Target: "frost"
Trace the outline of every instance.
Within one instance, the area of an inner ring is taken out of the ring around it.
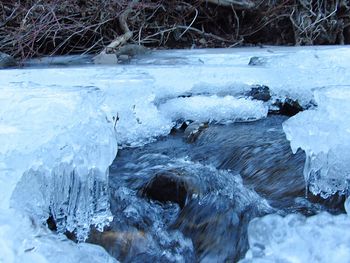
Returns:
[[[248,234],[250,249],[247,253],[245,259],[240,261],[241,263],[256,262],[283,262],[287,263],[302,262],[345,262],[349,262],[350,254],[350,233],[344,230],[350,228],[350,219],[348,215],[343,215],[333,216],[325,212],[308,218],[294,213],[284,217],[274,214],[259,218],[254,219],[249,223]]]
[[[286,121],[284,125],[284,130],[294,152],[300,147],[306,152],[307,158],[304,170],[304,174],[306,181],[311,191],[315,194],[320,194],[325,198],[337,192],[346,193],[349,189],[350,169],[350,87],[340,86],[321,89],[315,92],[315,100],[318,106],[316,110],[311,110],[300,113]]]

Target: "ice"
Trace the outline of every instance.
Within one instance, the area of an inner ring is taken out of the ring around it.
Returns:
[[[30,206],[30,214],[36,214],[42,222],[51,213],[55,215],[59,213],[66,219],[62,223],[62,228],[75,229],[73,221],[80,221],[86,224],[96,222],[100,212],[108,219],[107,185],[108,166],[112,161],[117,150],[116,140],[113,128],[106,120],[98,105],[103,102],[101,92],[90,88],[83,89],[73,88],[69,89],[57,87],[43,88],[22,88],[16,85],[1,88],[0,102],[2,106],[0,113],[2,122],[13,129],[13,132],[0,137],[1,149],[1,170],[5,172],[5,176],[1,173],[1,181],[8,182],[7,191],[2,192],[1,206],[5,207],[8,202],[15,185],[10,181],[19,180],[22,174],[24,175],[17,185],[14,197],[14,207],[20,206],[27,210]],[[69,178],[70,173],[74,177],[75,183],[85,185],[77,188],[77,198],[73,193],[65,194],[72,186],[73,182],[61,183]],[[79,209],[85,212],[87,220],[78,220]],[[84,232],[88,231],[88,225],[78,229]],[[57,208],[51,204],[56,202]],[[68,177],[61,179],[62,175]],[[28,194],[29,190],[33,195]],[[27,194],[29,198],[24,198]]]
[[[318,106],[316,109],[303,112],[289,119],[284,125],[284,130],[294,152],[300,147],[305,151],[307,158],[304,171],[304,175],[307,183],[311,191],[315,194],[320,194],[325,198],[337,192],[341,194],[347,194],[349,190],[350,170],[350,86],[339,86],[326,88],[315,91],[315,100]]]
[[[0,262],[7,263],[18,263],[27,262],[40,263],[63,262],[69,263],[78,262],[82,262],[86,263],[93,262],[116,263],[117,261],[109,256],[106,251],[100,247],[89,244],[82,243],[78,244],[66,239],[65,236],[55,235],[37,225],[27,217],[21,215],[14,211],[7,211],[6,214],[0,211],[0,252]],[[10,216],[12,220],[8,220]]]
[[[345,214],[334,216],[324,212],[308,218],[298,214],[290,214],[285,217],[275,214],[265,216],[265,217],[253,219],[249,224],[248,231],[248,237],[250,248],[246,255],[245,259],[240,261],[241,263],[258,262],[282,262],[286,263],[307,262],[316,262],[320,263],[337,262],[349,262],[350,254],[350,233],[344,230],[350,228],[350,217]]]
[[[84,240],[91,224],[100,229],[112,219],[109,209],[107,185],[108,166],[114,158],[117,151],[117,142],[113,125],[107,122],[106,115],[101,109],[104,98],[103,94],[94,88],[62,87],[63,86],[47,87],[33,84],[30,88],[23,83],[7,83],[2,77],[2,86],[0,90],[0,118],[2,123],[0,133],[0,180],[1,190],[0,195],[1,219],[0,232],[6,236],[0,235],[1,242],[6,242],[5,250],[12,251],[3,255],[2,262],[55,262],[54,249],[51,254],[46,252],[45,246],[56,244],[57,251],[68,249],[67,254],[74,258],[74,253],[82,253],[74,250],[89,250],[87,245],[75,248],[74,244],[61,243],[53,234],[46,233],[47,238],[41,237],[40,232],[44,226],[47,218],[52,214],[57,221],[57,227],[62,232],[69,230],[76,233],[78,240]],[[12,207],[30,216],[30,223],[38,225],[37,230],[28,226],[28,219],[10,210],[10,202]],[[28,248],[20,247],[21,242],[35,242],[33,252],[27,253]],[[97,252],[91,249],[91,257]],[[24,256],[29,260],[22,260]],[[16,241],[10,242],[13,237]]]
[[[325,167],[325,162],[340,163],[329,170],[321,168],[322,176],[312,177],[314,181],[326,182],[321,184],[310,183],[315,190],[328,193],[345,189],[347,154],[347,148],[345,124],[349,108],[340,96],[349,96],[345,89],[335,98],[319,91],[314,98],[314,91],[326,86],[350,85],[350,73],[349,69],[350,47],[315,47],[289,48],[269,47],[260,48],[204,50],[160,51],[140,60],[132,60],[131,65],[70,67],[64,68],[40,68],[0,71],[0,207],[1,211],[0,232],[1,254],[3,262],[40,262],[41,259],[52,262],[60,261],[55,251],[63,251],[73,262],[78,249],[84,248],[86,258],[97,253],[95,248],[84,245],[75,245],[51,233],[39,234],[44,231],[46,218],[51,214],[57,221],[59,231],[69,230],[75,232],[80,240],[84,239],[91,224],[100,229],[111,220],[108,199],[108,168],[117,153],[117,145],[141,145],[169,132],[178,117],[217,121],[248,120],[261,118],[266,115],[266,107],[262,103],[243,98],[242,94],[254,84],[267,85],[270,89],[273,98],[289,98],[298,100],[302,106],[315,99],[320,106],[317,110],[303,113],[289,122],[297,124],[299,119],[306,118],[323,127],[324,122],[329,123],[329,137],[320,133],[315,136],[327,140],[329,144],[318,144],[322,151],[315,150],[313,145],[308,146],[305,139],[291,138],[293,147],[301,147],[314,152],[308,160],[311,167]],[[263,57],[266,63],[260,66],[248,66],[249,60],[253,57]],[[336,169],[341,172],[340,181],[335,187],[326,180],[335,174]],[[330,101],[336,101],[345,110],[339,115],[338,108],[327,106]],[[36,243],[35,248],[22,246],[29,240]],[[33,254],[33,258],[23,261],[20,255]],[[292,131],[302,138],[307,138],[305,133]],[[33,222],[38,228],[32,228],[28,222]],[[302,122],[306,128],[311,128],[306,123]],[[184,98],[188,93],[193,97]],[[324,190],[325,186],[333,188]]]
[[[170,118],[175,121],[180,119],[189,120],[194,120],[204,122],[209,121],[224,122],[240,120],[240,121],[255,120],[266,117],[269,109],[260,101],[253,101],[249,99],[243,98],[238,99],[232,96],[219,97],[215,95],[211,96],[196,96],[185,98],[180,98],[172,99],[166,102],[159,107],[160,111]]]

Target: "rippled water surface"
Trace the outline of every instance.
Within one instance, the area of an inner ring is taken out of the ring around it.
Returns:
[[[282,215],[289,213],[301,213],[308,216],[324,210],[334,213],[342,212],[342,198],[333,197],[332,200],[322,200],[305,191],[305,184],[303,179],[304,153],[300,151],[293,155],[282,128],[282,124],[286,117],[280,116],[271,116],[259,121],[228,124],[224,125],[200,123],[188,123],[173,129],[170,135],[140,148],[126,148],[119,151],[116,159],[110,168],[110,186],[112,211],[115,216],[111,226],[102,233],[95,231],[91,234],[89,241],[103,245],[108,252],[122,262],[236,262],[243,257],[248,248],[247,227],[249,221],[255,217],[271,213],[278,213]]]

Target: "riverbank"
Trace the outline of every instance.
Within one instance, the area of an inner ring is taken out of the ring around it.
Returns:
[[[269,45],[311,45],[350,44],[350,8],[347,2],[342,0],[322,1],[305,0],[301,1],[265,1],[247,0],[239,1],[231,0],[219,1],[215,0],[167,1],[118,1],[92,0],[66,1],[62,0],[41,2],[41,0],[22,2],[8,1],[0,5],[0,12],[2,19],[0,23],[0,51],[8,54],[22,61],[28,58],[57,55],[84,54],[97,54],[104,51],[113,53],[126,43],[142,45],[151,48],[160,49],[187,48],[210,48]]]

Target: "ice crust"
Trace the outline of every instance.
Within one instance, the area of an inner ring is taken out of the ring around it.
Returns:
[[[245,259],[240,261],[240,263],[249,263],[253,262],[258,263],[278,262],[289,263],[315,262],[320,263],[336,262],[343,263],[349,262],[350,256],[350,235],[348,230],[350,226],[350,215],[344,214],[333,216],[325,212],[319,214],[308,218],[298,214],[290,214],[285,217],[275,214],[265,216],[265,217],[253,219],[249,224],[248,229],[248,237],[250,248],[246,255]]]
[[[196,96],[185,98],[180,98],[172,99],[166,102],[159,107],[159,110],[174,121],[181,119],[186,120],[190,120],[204,122],[208,121],[211,122],[213,121],[221,123],[236,121],[244,121],[261,119],[267,116],[268,111],[268,107],[260,101],[254,101],[244,98],[237,98],[230,96],[219,97],[216,95],[211,96]]]
[[[303,112],[296,115],[284,123],[284,129],[287,139],[291,141],[291,146],[294,153],[298,148],[302,148],[305,152],[307,157],[304,172],[305,179],[311,191],[315,194],[319,194],[325,198],[337,192],[341,194],[349,194],[350,164],[350,86],[338,86],[325,88],[315,91],[315,100],[318,106],[316,109]]]
[[[53,235],[50,231],[43,229],[41,225],[36,225],[31,219],[15,211],[11,210],[6,213],[0,212],[0,262],[5,263],[21,263],[25,262],[42,263],[61,262],[70,263],[81,262],[88,263],[92,262],[117,263],[115,259],[110,257],[102,247],[84,243],[77,244],[69,240],[64,235]]]
[[[109,262],[109,258],[101,250],[86,244],[75,245],[61,237],[44,231],[43,223],[50,213],[57,219],[59,230],[75,231],[79,239],[85,239],[90,223],[100,228],[111,220],[108,199],[108,168],[117,153],[117,144],[134,146],[144,144],[158,136],[167,135],[177,118],[198,118],[202,120],[226,121],[234,119],[250,120],[266,116],[266,105],[247,98],[238,98],[254,84],[267,85],[274,98],[292,98],[304,105],[315,99],[322,109],[297,116],[288,123],[308,126],[298,118],[308,118],[319,125],[325,124],[320,118],[326,116],[332,125],[340,123],[340,134],[336,133],[336,126],[329,126],[333,136],[327,137],[328,159],[320,156],[321,152],[314,149],[315,145],[308,146],[305,139],[297,139],[296,134],[301,138],[306,138],[305,132],[286,131],[294,149],[298,146],[311,151],[319,157],[317,165],[325,167],[325,162],[333,158],[341,162],[342,180],[348,168],[344,166],[347,156],[339,154],[347,150],[345,142],[348,132],[345,127],[347,114],[342,113],[343,119],[336,117],[340,109],[329,108],[327,99],[342,103],[342,108],[347,110],[346,101],[317,93],[314,99],[314,91],[321,87],[328,86],[350,85],[350,74],[349,69],[350,47],[273,48],[251,49],[161,51],[141,60],[133,60],[130,65],[109,66],[4,70],[0,71],[0,239],[1,248],[0,262],[57,262],[62,260],[57,251],[64,251],[68,262],[80,262],[80,258],[75,256],[83,251],[87,261],[96,257],[98,262]],[[263,57],[266,62],[264,66],[247,66],[252,56]],[[192,94],[192,98],[182,98],[187,94]],[[34,246],[24,246],[28,242]],[[314,160],[311,167],[316,167]]]

